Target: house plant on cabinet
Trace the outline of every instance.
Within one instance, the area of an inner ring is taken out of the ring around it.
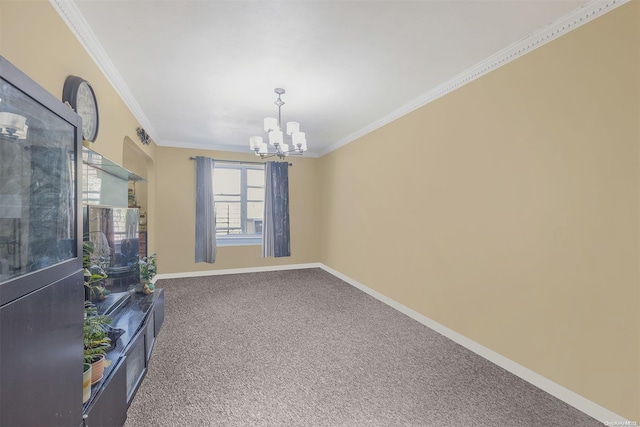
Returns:
[[[100,301],[105,299],[110,292],[104,288],[104,280],[108,277],[104,270],[102,260],[94,255],[95,246],[93,242],[87,241],[83,241],[83,254],[82,258],[84,273],[85,299],[92,301]]]
[[[140,284],[136,288],[136,292],[142,292],[146,294],[150,294],[154,292],[154,283],[153,285],[152,280],[157,273],[157,259],[156,254],[152,254],[147,257],[141,257],[138,263],[140,280]]]
[[[109,317],[102,315],[96,315],[96,308],[89,302],[85,302],[85,312],[83,329],[84,331],[83,337],[84,351],[84,363],[91,364],[91,384],[97,383],[102,377],[106,363],[106,353],[109,349],[111,345],[111,341],[108,335],[108,331],[111,320]]]

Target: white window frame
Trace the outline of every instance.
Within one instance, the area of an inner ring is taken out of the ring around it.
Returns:
[[[214,178],[216,169],[232,169],[241,171],[241,182],[240,186],[241,194],[241,198],[240,202],[241,208],[241,224],[243,228],[243,234],[216,236],[216,243],[218,247],[229,246],[237,246],[262,245],[262,233],[259,235],[246,235],[247,211],[248,197],[247,170],[265,170],[264,165],[244,163],[228,163],[216,162],[214,165]]]

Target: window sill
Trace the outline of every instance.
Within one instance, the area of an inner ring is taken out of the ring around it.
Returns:
[[[216,243],[218,247],[239,246],[262,245],[262,236],[256,237],[243,237],[237,236],[239,237],[216,237]]]

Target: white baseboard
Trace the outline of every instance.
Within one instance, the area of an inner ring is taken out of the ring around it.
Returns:
[[[319,268],[329,273],[426,326],[515,375],[581,411],[606,425],[637,425],[617,414],[546,378],[484,346],[456,332],[380,293],[345,275],[321,263],[300,264],[230,269],[161,274],[156,275],[155,280],[164,279],[209,276],[213,275],[234,274],[313,268]]]
[[[322,268],[322,264],[318,263],[307,263],[305,264],[297,264],[273,266],[252,267],[246,268],[226,269],[214,270],[171,273],[157,274],[155,277],[156,280],[178,278],[197,277],[219,275],[248,273],[272,271],[291,270],[313,268]]]

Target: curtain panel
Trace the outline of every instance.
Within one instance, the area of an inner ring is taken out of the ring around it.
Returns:
[[[195,158],[196,164],[196,214],[195,237],[195,263],[201,262],[214,263],[216,259],[216,254],[217,250],[216,243],[215,209],[213,187],[213,177],[214,159],[199,156]]]
[[[265,202],[264,207],[262,257],[285,257],[290,256],[290,238],[289,205],[288,166],[288,162],[267,162],[265,169]]]

